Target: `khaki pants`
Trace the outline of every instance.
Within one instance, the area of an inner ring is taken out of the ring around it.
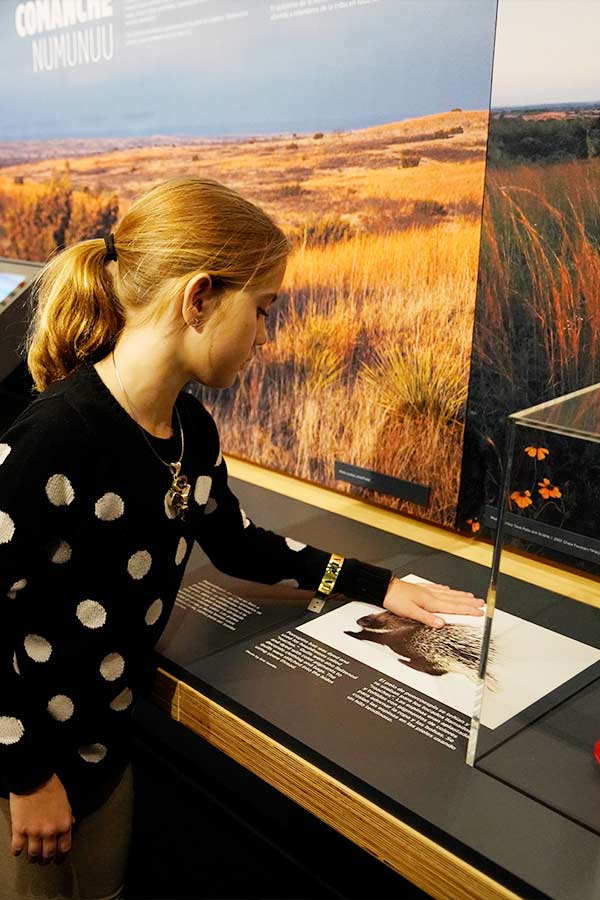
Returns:
[[[50,863],[44,866],[29,862],[25,850],[16,858],[11,851],[11,831],[9,801],[0,796],[0,900],[104,900],[116,900],[121,896],[129,851],[133,805],[133,783],[130,764],[117,785],[104,803],[92,813],[77,820],[74,827],[72,849],[62,864]]]

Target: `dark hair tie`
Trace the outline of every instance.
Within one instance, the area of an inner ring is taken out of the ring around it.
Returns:
[[[114,240],[114,236],[111,232],[109,235],[104,237],[106,248],[105,262],[113,261],[117,261],[117,254]]]

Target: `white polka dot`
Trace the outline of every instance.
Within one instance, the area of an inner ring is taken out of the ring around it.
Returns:
[[[63,564],[67,562],[71,559],[72,551],[70,545],[64,541],[61,541],[57,544],[53,545],[50,551],[50,561],[56,564]]]
[[[299,582],[295,579],[283,579],[276,583],[279,585],[288,586],[294,588],[299,588]]]
[[[20,670],[18,664],[16,653],[15,651],[13,654],[13,667],[16,674],[21,675]]]
[[[287,545],[290,549],[298,552],[304,549],[307,545],[304,543],[299,542],[288,537],[286,537],[285,540]]]
[[[8,543],[12,538],[14,534],[15,528],[14,524],[11,518],[7,513],[0,511],[0,544]]]
[[[135,553],[129,559],[127,568],[130,576],[136,580],[139,580],[145,576],[150,569],[152,562],[151,554],[147,551],[143,550]]]
[[[241,507],[240,510],[244,529],[248,527],[251,523],[245,512]]]
[[[105,758],[108,749],[101,743],[90,744],[81,746],[78,751],[80,756],[87,762],[93,763],[97,763],[101,761]]]
[[[25,651],[31,659],[37,662],[45,662],[49,659],[52,652],[52,646],[46,639],[39,635],[33,634],[28,634],[24,641]]]
[[[14,583],[11,587],[8,593],[8,597],[11,599],[15,599],[18,591],[19,591],[25,588],[27,584],[27,579],[21,579]]]
[[[147,625],[152,625],[156,623],[160,617],[162,613],[163,608],[163,604],[161,599],[157,599],[150,605],[146,613],[145,617],[145,621]]]
[[[197,504],[201,506],[206,504],[207,502],[212,484],[212,478],[208,476],[199,476],[196,481],[194,492],[194,498]]]
[[[76,612],[77,617],[84,626],[91,629],[96,629],[101,627],[105,624],[107,616],[105,608],[99,602],[88,599],[79,603]]]
[[[110,492],[103,495],[95,504],[95,513],[96,517],[103,521],[113,521],[121,517],[124,512],[124,503],[121,497],[114,493]]]
[[[106,655],[100,665],[100,672],[103,678],[108,681],[113,681],[120,677],[124,671],[125,663],[124,658],[117,652]]]
[[[221,448],[219,448],[219,451],[217,459],[215,463],[215,467],[216,467],[220,466],[223,460],[223,458]]]
[[[13,584],[10,589],[11,592],[16,592],[22,590],[27,584],[27,579],[20,579]]]
[[[164,507],[167,518],[172,519],[176,519],[176,513],[169,501],[169,493],[167,492],[164,499]]]
[[[50,714],[56,721],[63,722],[71,718],[74,711],[74,705],[72,701],[68,696],[59,694],[52,697],[47,706],[47,709]]]
[[[184,538],[182,536],[178,544],[176,553],[175,557],[175,561],[176,565],[180,565],[184,558],[186,554],[187,550],[187,544]]]
[[[116,711],[121,711],[129,707],[133,699],[133,694],[129,688],[125,688],[116,696],[110,704],[110,708]]]
[[[54,474],[48,481],[46,485],[46,494],[51,503],[56,506],[69,506],[73,501],[75,496],[73,488],[68,478],[62,474]]]
[[[218,507],[216,500],[212,497],[210,497],[206,505],[204,512],[205,514],[209,514],[215,511]]]
[[[0,466],[6,460],[11,451],[11,447],[5,443],[0,443]]]
[[[17,743],[20,740],[24,733],[24,728],[21,720],[12,717],[0,716],[0,744],[8,745]]]

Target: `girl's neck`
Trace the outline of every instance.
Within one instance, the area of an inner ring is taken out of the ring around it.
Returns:
[[[173,433],[171,425],[175,400],[188,379],[174,362],[174,354],[169,342],[162,339],[158,334],[140,329],[130,331],[126,329],[121,335],[114,350],[114,358],[118,372],[117,377],[112,352],[95,364],[95,369],[106,386],[124,409],[147,431],[161,438],[170,437]],[[124,391],[120,384],[119,375]]]

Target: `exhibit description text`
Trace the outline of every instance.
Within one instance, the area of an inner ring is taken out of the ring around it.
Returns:
[[[459,714],[447,710],[437,704],[418,695],[397,684],[380,677],[371,684],[355,691],[347,699],[372,714],[390,723],[398,723],[412,729],[428,738],[453,750],[459,749],[456,742],[460,738],[469,738],[469,724],[467,719]]]
[[[355,680],[359,677],[349,670],[350,661],[295,632],[289,631],[266,640],[255,646],[252,650],[248,649],[244,652],[274,669],[284,666],[290,669],[300,669],[328,683],[333,684],[339,679],[345,677]]]
[[[278,2],[270,2],[269,7],[271,21],[292,19],[306,16],[347,11],[361,7],[375,5],[383,0],[278,0]]]
[[[175,605],[185,609],[189,609],[218,624],[229,630],[234,631],[249,615],[262,615],[260,607],[251,601],[237,596],[218,586],[206,580],[202,581],[181,589],[178,594]]]
[[[124,5],[125,45],[132,46],[185,38],[212,26],[230,23],[249,17],[249,9],[239,8],[238,3],[225,0],[221,0],[217,3],[213,0],[171,0],[167,3],[162,0],[125,0]]]

